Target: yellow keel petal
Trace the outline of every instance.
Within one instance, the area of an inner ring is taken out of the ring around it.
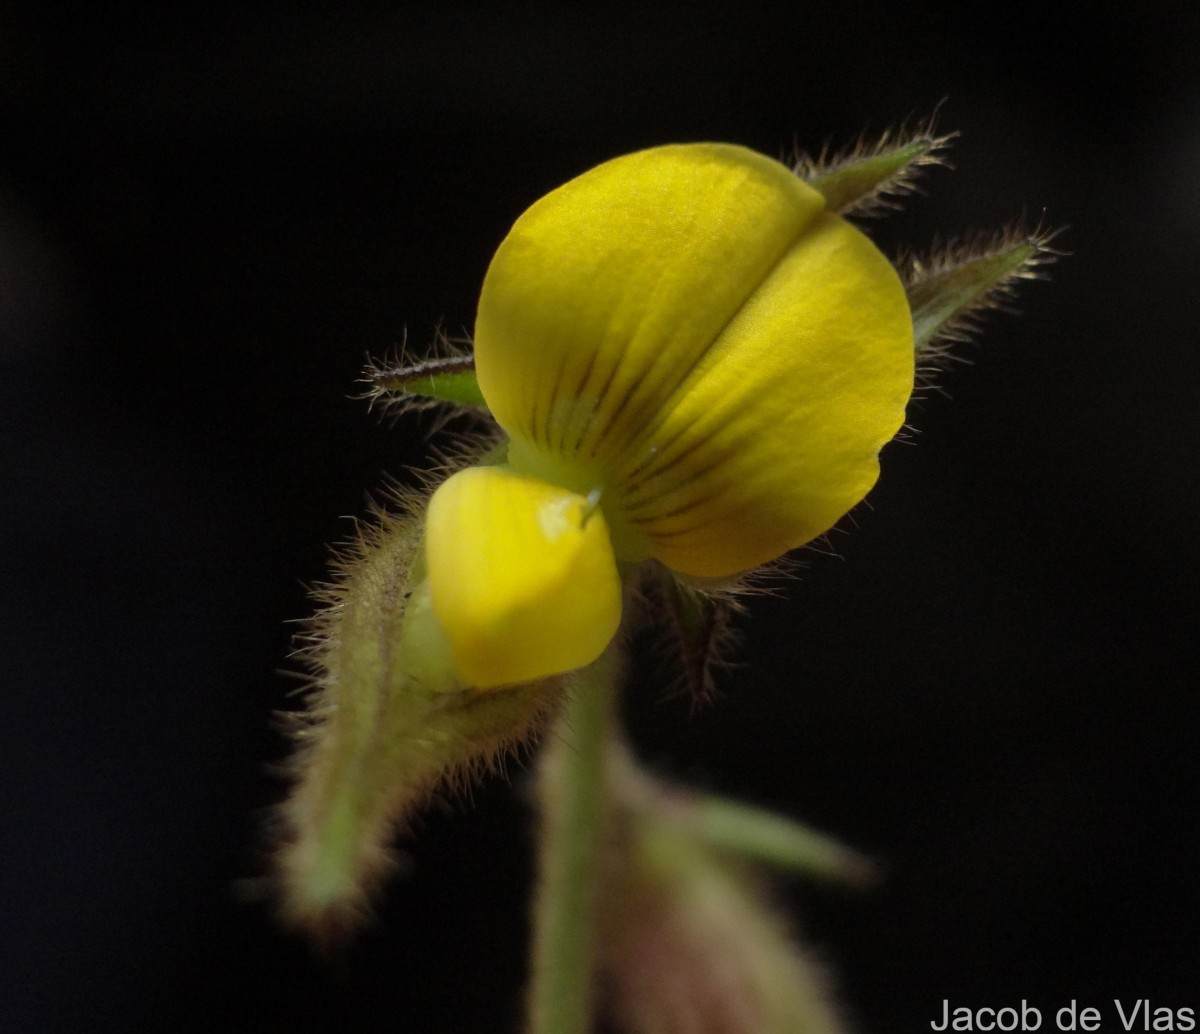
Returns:
[[[598,657],[616,632],[621,615],[621,585],[604,518],[598,507],[584,496],[501,466],[473,467],[451,476],[433,495],[428,510],[425,545],[432,610],[448,636],[456,668],[466,684],[482,689],[528,681],[580,668]]]

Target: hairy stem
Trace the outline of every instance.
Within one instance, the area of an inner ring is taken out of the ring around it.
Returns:
[[[598,886],[602,877],[607,830],[611,818],[606,761],[614,731],[619,670],[618,648],[611,645],[601,657],[573,677],[567,706],[539,764],[539,794],[542,816],[539,856],[539,882],[535,899],[532,980],[529,997],[529,1034],[587,1034],[592,1025]]]

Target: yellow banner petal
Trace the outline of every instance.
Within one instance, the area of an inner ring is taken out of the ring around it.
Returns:
[[[725,144],[661,146],[600,165],[539,200],[519,219],[493,258],[482,291],[474,335],[479,384],[493,414],[513,439],[513,463],[579,490],[605,479],[610,463],[658,419],[659,411],[689,377],[712,344],[823,207],[823,198],[780,164],[747,149]]]
[[[780,163],[740,147],[700,143],[657,148],[609,161],[545,196],[518,220],[488,269],[478,312],[475,346],[480,387],[496,418],[510,434],[512,465],[579,492],[600,485],[617,555],[629,561],[656,556],[679,573],[725,578],[768,561],[824,532],[865,495],[878,477],[877,452],[901,427],[913,377],[911,317],[898,275],[869,239],[824,209],[822,198]]]
[[[599,656],[618,628],[621,611],[621,586],[603,512],[587,497],[502,466],[473,467],[455,474],[436,490],[428,508],[425,551],[433,612],[447,634],[458,673],[469,686],[487,688],[533,680],[583,667]]]

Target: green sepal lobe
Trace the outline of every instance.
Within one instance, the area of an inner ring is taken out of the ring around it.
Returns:
[[[720,662],[723,649],[733,637],[730,618],[737,606],[731,598],[702,591],[681,582],[664,567],[656,565],[652,568],[650,589],[662,601],[685,687],[693,700],[700,702],[710,700],[715,692],[713,670]]]
[[[897,207],[894,199],[913,190],[918,173],[926,166],[944,164],[943,153],[956,134],[936,135],[932,118],[911,132],[904,129],[886,132],[874,143],[860,142],[846,151],[831,157],[824,153],[815,159],[803,154],[796,159],[795,168],[798,175],[825,196],[829,209],[843,215],[868,216]]]
[[[486,411],[487,407],[478,385],[472,354],[463,354],[431,358],[412,363],[385,363],[369,365],[364,374],[364,380],[368,385],[367,395],[373,401],[379,400],[386,404],[407,407],[444,403],[464,409]]]
[[[929,258],[910,257],[901,264],[901,273],[912,312],[914,331],[914,345],[918,362],[933,363],[944,356],[948,344],[962,340],[974,330],[978,317],[988,310],[1000,307],[1020,280],[1040,279],[1042,268],[1062,254],[1050,246],[1056,232],[1028,231],[1017,228],[986,238],[951,243],[940,248]]]

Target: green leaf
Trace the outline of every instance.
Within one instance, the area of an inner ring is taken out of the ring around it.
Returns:
[[[678,820],[695,836],[712,846],[750,860],[808,876],[860,885],[872,883],[877,879],[876,869],[868,859],[829,836],[790,818],[734,800],[712,795],[696,797],[690,808],[677,810]]]

